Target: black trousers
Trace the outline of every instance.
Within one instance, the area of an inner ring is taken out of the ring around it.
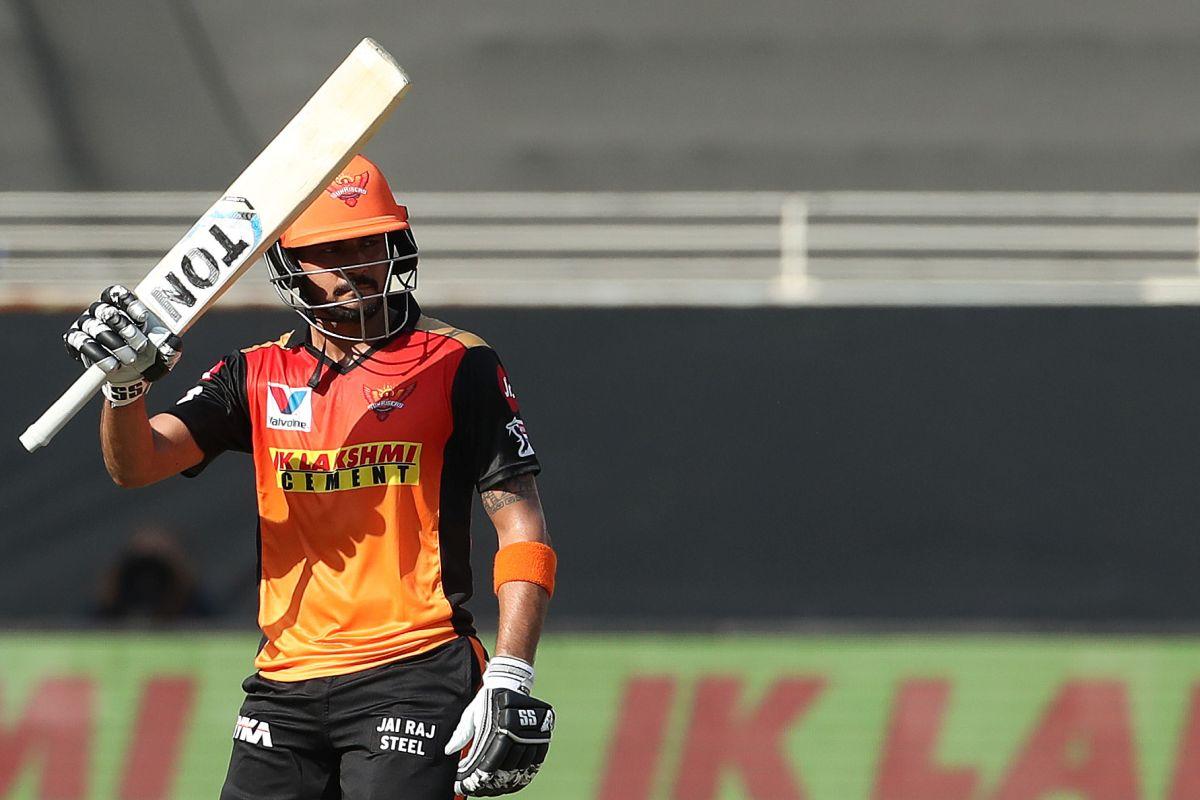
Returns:
[[[278,682],[253,675],[242,682],[246,697],[235,725],[233,751],[221,800],[371,800],[378,798],[413,800],[451,800],[458,755],[445,756],[443,750],[480,681],[480,666],[468,638],[462,637],[425,654],[355,673],[295,682]]]

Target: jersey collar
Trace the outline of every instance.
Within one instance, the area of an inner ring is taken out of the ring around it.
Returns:
[[[336,363],[312,344],[312,329],[307,323],[294,329],[288,340],[288,347],[302,347],[317,360],[321,361],[324,368],[344,374],[370,359],[373,354],[387,347],[397,339],[412,332],[421,314],[420,306],[411,294],[406,294],[403,299],[407,304],[407,318],[403,327],[390,336],[372,343],[372,346],[347,365],[343,365]]]

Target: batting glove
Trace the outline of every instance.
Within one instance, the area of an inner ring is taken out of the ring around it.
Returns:
[[[445,749],[447,756],[460,751],[470,743],[470,748],[460,760],[454,789],[456,793],[471,796],[496,796],[516,792],[530,783],[544,762],[555,721],[554,711],[550,705],[529,696],[534,676],[533,666],[517,658],[497,656],[489,664],[483,676],[483,686],[465,710]]]
[[[166,375],[180,358],[182,342],[126,287],[115,284],[102,291],[99,302],[94,303],[72,325],[62,338],[69,353],[88,368],[94,364],[102,368],[108,380],[102,391],[113,407],[125,406],[145,394],[152,382]]]

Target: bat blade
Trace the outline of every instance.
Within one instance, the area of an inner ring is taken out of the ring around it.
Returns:
[[[410,84],[406,75],[387,51],[369,37],[361,42],[293,118],[134,289],[139,298],[175,334],[185,333],[278,237],[349,162],[404,96]],[[19,437],[22,445],[31,452],[47,444],[104,384],[104,372],[97,367],[89,368],[50,408]]]

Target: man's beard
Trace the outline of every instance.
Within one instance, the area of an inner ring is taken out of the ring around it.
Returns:
[[[383,297],[375,295],[367,299],[359,301],[361,310],[350,305],[351,301],[346,305],[333,306],[314,310],[314,316],[320,319],[336,323],[356,323],[370,321],[380,312],[383,306]]]
[[[371,279],[354,283],[354,288],[339,289],[335,290],[334,301],[345,304],[319,308],[314,308],[312,312],[316,318],[333,323],[365,323],[373,318],[381,311],[385,299],[377,285]],[[318,301],[314,302],[312,295],[312,287],[310,283],[301,289],[302,297],[311,305],[323,305]],[[362,299],[346,295],[354,295],[355,288],[362,295]]]

